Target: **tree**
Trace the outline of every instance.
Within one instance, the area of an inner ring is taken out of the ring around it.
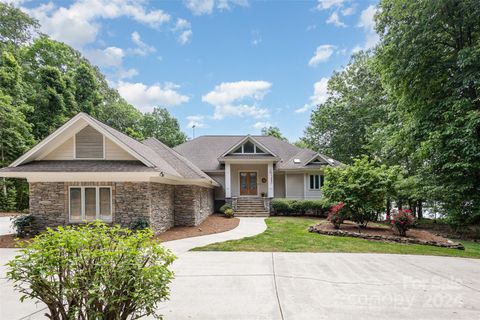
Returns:
[[[30,41],[37,32],[39,26],[38,21],[32,18],[11,4],[0,3],[0,43],[3,45],[12,45],[17,47]]]
[[[65,116],[66,110],[65,96],[64,95],[67,89],[66,84],[59,70],[54,67],[47,66],[39,68],[38,77],[37,83],[38,87],[35,96],[36,105],[33,112],[30,116],[30,120],[33,125],[33,133],[36,138],[40,140],[44,138],[67,120]]]
[[[270,127],[263,127],[261,131],[262,135],[267,136],[272,136],[281,140],[284,141],[288,142],[288,140],[287,138],[283,136],[278,127],[268,126]]]
[[[365,227],[369,221],[375,221],[380,213],[385,210],[385,202],[387,194],[387,190],[389,173],[387,167],[377,165],[375,161],[370,160],[366,156],[355,159],[353,164],[348,166],[330,167],[325,170],[325,183],[322,189],[322,193],[328,203],[344,203],[343,210],[346,210],[349,218],[354,221],[360,226]]]
[[[173,278],[173,273],[169,268],[175,258],[172,253],[152,239],[153,233],[150,229],[133,232],[118,226],[110,227],[99,221],[78,228],[68,227],[60,227],[56,230],[49,229],[35,238],[12,260],[8,263],[9,269],[7,276],[14,284],[14,288],[23,294],[21,300],[28,298],[42,301],[48,308],[48,318],[55,320],[84,319],[103,319],[107,320],[128,319],[138,319],[145,316],[161,317],[158,313],[158,303],[167,299],[169,295],[169,284]]]
[[[154,137],[169,146],[173,147],[182,143],[187,140],[186,134],[181,131],[179,124],[177,119],[171,116],[167,109],[155,107],[152,113],[148,113],[144,114],[141,125],[142,129],[142,133],[144,137]]]
[[[385,116],[385,105],[387,101],[387,97],[381,83],[380,78],[375,69],[374,60],[371,53],[365,52],[360,52],[353,55],[347,67],[342,72],[335,72],[328,82],[328,88],[329,96],[326,102],[320,105],[312,112],[309,125],[305,131],[305,135],[302,139],[311,149],[327,154],[344,163],[352,163],[353,159],[363,154],[370,154],[368,146],[370,136],[375,125],[382,123]]]
[[[480,71],[480,8],[475,0],[416,1],[400,0],[385,0],[380,2],[379,9],[376,19],[376,27],[381,39],[377,55],[383,84],[396,100],[396,113],[399,123],[407,124],[409,129],[403,133],[407,151],[410,149],[421,165],[418,171],[430,198],[440,201],[452,220],[458,224],[470,223],[480,220],[480,107],[478,75]]]
[[[90,67],[83,62],[75,71],[74,79],[75,87],[75,101],[78,106],[79,110],[89,114],[96,117],[99,112],[100,114],[99,106],[101,102],[101,98],[99,92],[99,86],[95,77],[94,73]]]

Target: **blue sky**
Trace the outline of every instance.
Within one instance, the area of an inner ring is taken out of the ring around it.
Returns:
[[[258,134],[264,125],[278,126],[292,142],[301,137],[313,106],[326,98],[326,83],[334,70],[341,70],[347,63],[352,52],[373,47],[378,39],[373,30],[373,17],[376,1],[323,0],[313,1],[188,0],[184,1],[108,0],[52,1],[20,1],[16,4],[40,21],[43,32],[78,49],[104,72],[111,85],[117,88],[123,97],[142,111],[151,111],[154,106],[164,106],[179,120],[182,128],[188,135],[192,135],[191,125],[196,124],[196,136],[207,134]]]

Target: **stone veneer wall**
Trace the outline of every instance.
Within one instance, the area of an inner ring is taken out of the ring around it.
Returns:
[[[165,231],[173,226],[196,226],[205,220],[208,216],[214,212],[214,189],[189,185],[183,186],[179,185],[175,186],[157,183],[141,182],[36,182],[30,184],[30,212],[38,218],[40,228],[51,227],[68,224],[68,186],[108,186],[112,187],[113,206],[112,210],[113,222],[129,228],[136,220],[142,218],[149,220],[152,227],[156,233]]]
[[[169,185],[156,183],[150,183],[150,194],[151,196],[150,201],[151,215],[150,220],[151,226],[155,233],[163,232],[169,229],[174,226],[174,206],[175,188],[173,185]]]
[[[43,229],[48,226],[53,226],[64,225],[68,220],[68,204],[66,195],[68,189],[63,182],[51,182],[47,183],[39,182],[29,183],[29,203],[30,211],[37,219],[39,228]]]
[[[214,190],[212,189],[198,186],[186,185],[175,185],[175,209],[174,207],[175,214],[175,226],[196,226],[205,220],[208,216],[214,212]]]

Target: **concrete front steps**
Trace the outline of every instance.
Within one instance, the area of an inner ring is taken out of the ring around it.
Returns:
[[[235,211],[235,215],[241,217],[265,217],[269,216],[269,212],[265,210],[264,205],[264,199],[257,197],[243,197],[237,199],[237,210]]]

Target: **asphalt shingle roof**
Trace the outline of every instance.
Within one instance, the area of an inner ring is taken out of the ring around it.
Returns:
[[[14,167],[6,167],[0,169],[0,173],[3,172],[159,172],[159,169],[145,166],[142,162],[138,161],[99,160],[43,160],[41,161],[34,161]]]
[[[201,136],[186,142],[173,148],[192,162],[203,171],[209,172],[224,169],[218,159],[228,150],[243,140],[247,136],[231,136],[227,135],[223,136],[216,135],[214,136]],[[250,136],[255,140],[262,144],[272,152],[276,154],[279,159],[277,166],[278,169],[294,169],[309,168],[313,165],[306,166],[306,162],[312,159],[317,154],[314,150],[300,148],[292,144],[271,136],[256,136]],[[297,157],[302,161],[299,165],[292,163]],[[249,155],[248,158],[266,157],[264,156]],[[340,163],[332,159],[331,165],[337,165]],[[322,155],[326,159],[331,159]]]

